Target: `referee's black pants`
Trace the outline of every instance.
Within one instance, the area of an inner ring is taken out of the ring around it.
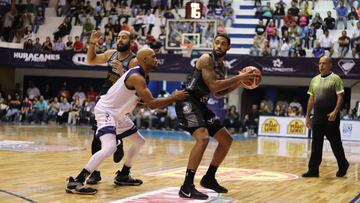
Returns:
[[[346,159],[344,151],[342,144],[340,132],[339,128],[340,124],[340,119],[336,119],[334,122],[326,121],[320,124],[313,124],[312,129],[312,146],[311,155],[308,166],[310,171],[318,172],[322,159],[323,144],[324,140],[324,134],[330,143],[333,152],[336,158],[338,165],[339,169],[344,169],[348,162]]]

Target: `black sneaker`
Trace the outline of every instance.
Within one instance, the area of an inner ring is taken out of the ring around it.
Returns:
[[[125,175],[125,176],[120,174],[120,171],[117,171],[116,173],[117,175],[114,180],[114,182],[116,185],[123,186],[138,186],[144,183],[143,182],[143,181],[139,179],[135,179],[133,178],[129,175]]]
[[[113,160],[115,163],[119,163],[122,159],[124,155],[123,144],[124,143],[120,140],[121,143],[118,146],[117,144],[117,149],[115,153],[113,155]]]
[[[200,182],[200,185],[205,188],[207,188],[213,190],[218,193],[226,193],[229,191],[226,188],[220,185],[219,184],[215,178],[208,178],[205,176],[204,175]]]
[[[195,188],[195,185],[188,186],[182,185],[179,191],[179,197],[183,198],[196,199],[204,200],[208,199],[208,195],[202,193]]]
[[[87,180],[86,183],[87,184],[94,185],[101,181],[100,171],[94,171]]]
[[[304,178],[311,177],[319,177],[319,172],[317,171],[309,171],[311,170],[307,171],[306,173],[302,174],[302,177],[306,177]]]
[[[87,195],[92,195],[96,194],[97,190],[93,188],[89,187],[85,187],[83,183],[75,181],[73,177],[69,177],[68,180],[67,186],[65,190],[68,193],[78,194]]]
[[[339,169],[336,174],[336,177],[344,177],[346,174],[349,167],[349,163],[347,162],[344,168],[339,168]]]

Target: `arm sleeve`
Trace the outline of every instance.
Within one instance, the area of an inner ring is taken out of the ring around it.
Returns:
[[[344,88],[342,79],[338,76],[337,78],[336,76],[335,86],[336,90],[336,94],[340,94],[344,92]]]

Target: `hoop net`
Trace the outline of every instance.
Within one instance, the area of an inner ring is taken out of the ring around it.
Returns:
[[[185,42],[180,45],[181,49],[181,52],[184,58],[185,57],[190,58],[192,54],[193,46],[194,45],[190,42]]]

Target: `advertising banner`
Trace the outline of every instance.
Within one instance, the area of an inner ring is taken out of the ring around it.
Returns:
[[[0,54],[2,58],[0,61],[0,67],[29,68],[39,68],[50,69],[54,68],[61,69],[81,69],[104,70],[104,66],[92,66],[88,65],[87,60],[86,53],[77,53],[69,51],[36,52],[20,49],[0,48]],[[224,63],[227,67],[230,74],[237,74],[239,70],[247,66],[255,66],[262,70],[262,74],[266,76],[308,77],[312,77],[318,74],[318,58],[306,58],[284,57],[261,57],[245,55],[232,55],[230,54],[225,57]],[[154,72],[167,73],[191,73],[200,55],[194,55],[190,58],[185,58],[181,55],[177,54],[161,54],[157,55],[159,66]],[[360,79],[360,69],[355,67],[360,67],[360,59],[352,59],[334,58],[332,71],[344,78]]]
[[[287,117],[265,116],[260,116],[259,120],[258,135],[261,136],[269,136],[288,137],[307,138],[308,136],[308,131],[305,124],[305,118],[291,117]]]
[[[355,141],[360,141],[360,121],[354,121],[342,120],[340,123],[340,131],[342,140]]]

